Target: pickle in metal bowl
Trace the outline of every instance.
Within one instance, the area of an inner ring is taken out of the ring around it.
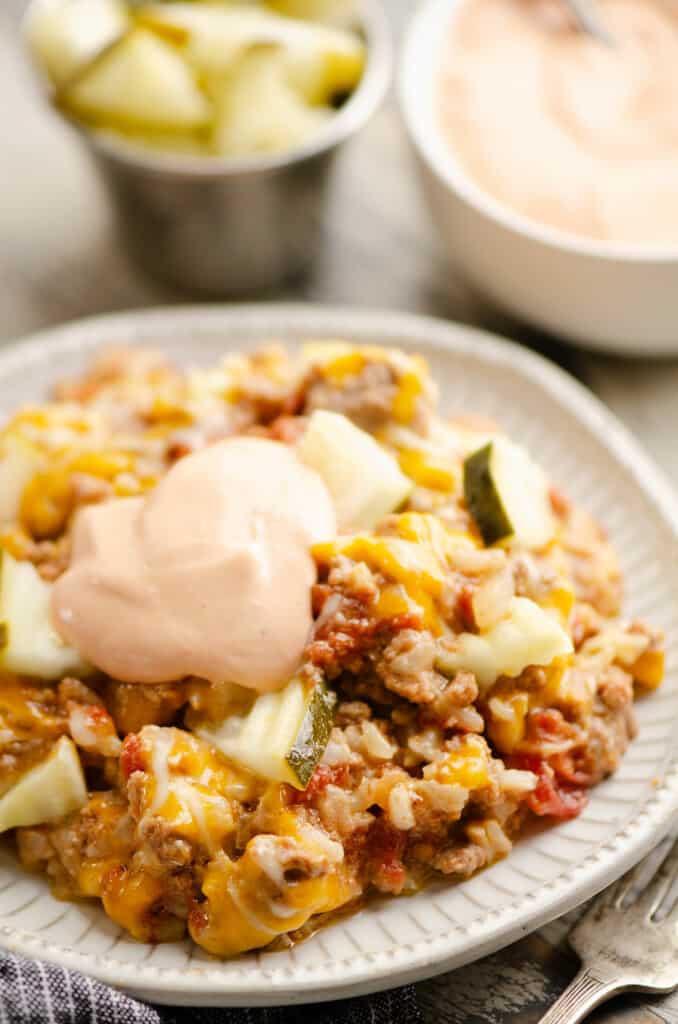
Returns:
[[[77,131],[109,189],[126,245],[139,266],[176,287],[207,295],[252,294],[278,285],[308,269],[319,251],[325,201],[336,151],[371,117],[383,97],[390,78],[391,52],[388,25],[378,0],[313,0],[212,4],[200,2],[126,3],[121,0],[32,0],[24,24],[25,41],[51,104]]]

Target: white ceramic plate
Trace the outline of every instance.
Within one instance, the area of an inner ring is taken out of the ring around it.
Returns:
[[[528,444],[573,499],[583,504],[607,526],[620,553],[628,581],[628,612],[664,628],[668,638],[668,670],[664,687],[639,705],[640,733],[615,777],[598,787],[582,817],[519,843],[508,858],[463,884],[440,884],[413,897],[379,901],[352,917],[340,921],[289,952],[252,954],[227,963],[214,961],[188,943],[146,947],[131,940],[96,907],[55,902],[42,879],[25,874],[8,853],[0,861],[0,943],[11,950],[79,969],[156,1002],[202,1005],[262,1005],[332,999],[402,984],[462,965],[504,945],[580,903],[624,871],[653,845],[678,813],[678,771],[675,736],[678,719],[678,505],[666,483],[626,431],[589,393],[563,372],[524,349],[465,327],[397,314],[272,305],[252,307],[170,309],[98,318],[48,331],[0,354],[0,411],[40,398],[54,379],[78,371],[93,351],[106,343],[153,344],[181,362],[210,362],[226,349],[248,346],[264,338],[343,337],[416,349],[427,356],[441,389],[443,410],[466,410],[496,416],[515,436]]]

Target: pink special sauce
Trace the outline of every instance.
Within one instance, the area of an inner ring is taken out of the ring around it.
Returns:
[[[312,625],[310,590],[317,577],[309,547],[336,534],[333,504],[321,477],[301,463],[292,450],[281,443],[255,438],[236,438],[217,443],[179,461],[147,497],[120,499],[82,509],[75,521],[71,565],[55,584],[52,597],[52,617],[59,634],[97,667],[119,681],[160,684],[194,674],[215,683],[228,681],[263,692],[281,687],[296,671]]]
[[[597,42],[573,26],[562,0],[462,0],[450,33],[439,83],[440,121],[444,135],[466,173],[482,189],[529,219],[573,234],[626,243],[678,243],[678,7],[673,0],[596,0],[596,5],[616,44],[610,46]]]

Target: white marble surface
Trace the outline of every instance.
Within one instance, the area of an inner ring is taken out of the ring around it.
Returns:
[[[270,296],[403,309],[483,324],[539,348],[575,372],[628,424],[673,479],[678,482],[678,448],[673,435],[678,426],[678,361],[658,363],[598,357],[551,341],[504,320],[483,307],[438,261],[435,234],[416,188],[410,156],[393,98],[345,153],[335,179],[322,258],[310,277],[296,288]],[[2,0],[0,7],[0,110],[4,114],[0,139],[0,342],[11,340],[38,328],[94,313],[186,300],[139,276],[121,250],[103,191],[74,134],[44,106],[19,49],[17,26],[25,0]],[[559,922],[482,963],[419,986],[427,1021],[449,1024],[533,1024],[576,969],[561,941],[567,925]],[[623,1024],[678,1023],[678,1000],[664,1000],[649,1006],[627,998],[596,1014],[596,1021]],[[398,31],[412,0],[387,0]]]

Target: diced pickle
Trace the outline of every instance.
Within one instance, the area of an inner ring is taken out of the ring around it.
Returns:
[[[6,671],[47,679],[59,679],[68,674],[85,674],[91,670],[76,650],[63,642],[52,624],[50,614],[51,584],[43,580],[32,563],[16,561],[6,550],[2,555],[0,574],[0,667]]]
[[[239,59],[232,74],[214,87],[215,113],[211,140],[213,151],[218,154],[235,156],[256,153],[276,152],[302,145],[315,136],[334,114],[329,108],[308,106],[288,83],[282,55],[278,47],[265,45],[253,48]]]
[[[312,695],[293,745],[286,756],[286,760],[302,787],[305,788],[310,780],[311,776],[327,745],[332,727],[336,697],[334,693],[322,686],[317,686],[312,690]]]
[[[508,616],[482,634],[463,633],[454,638],[448,647],[440,650],[435,667],[443,674],[451,677],[458,671],[473,671],[482,693],[490,688],[500,676],[518,677],[528,666],[548,666],[557,658],[571,654],[573,649],[570,637],[555,619],[531,600],[515,596],[510,602]]]
[[[17,781],[0,799],[0,833],[12,828],[37,825],[59,819],[83,806],[87,799],[87,791],[79,756],[76,747],[70,738],[64,736],[59,739],[46,760],[36,765]]]
[[[365,47],[357,34],[326,26],[282,17],[253,5],[217,5],[188,3],[144,4],[138,11],[137,22],[182,47],[188,61],[197,72],[211,78],[231,75],[239,59],[254,47],[267,46],[279,48],[282,55],[286,80],[308,103],[326,105],[335,95],[344,95],[354,89],[362,74],[365,61]]]
[[[196,726],[195,731],[204,739],[210,742],[225,755],[258,775],[273,781],[286,782],[298,789],[305,789],[326,747],[332,726],[336,696],[323,685],[307,686],[301,679],[295,677],[282,690],[258,696],[245,716],[229,716],[220,726],[213,728]]]
[[[350,26],[356,23],[359,13],[359,0],[266,0],[267,6],[286,16],[312,20],[340,26]]]
[[[525,449],[502,437],[497,437],[468,456],[464,463],[464,490],[466,502],[486,545],[511,539],[528,548],[537,549],[545,547],[553,537],[555,524],[550,504],[547,479],[540,467],[534,463]]]
[[[371,529],[381,519],[401,506],[411,492],[413,484],[401,471],[394,457],[369,434],[356,426],[345,416],[331,411],[319,410],[312,413],[307,430],[299,443],[298,452],[300,458],[323,478],[334,500],[340,529]]]
[[[42,0],[31,5],[26,24],[26,33],[29,46],[34,56],[56,88],[61,88],[126,31],[128,24],[128,15],[124,4],[119,0]]]
[[[174,48],[152,33],[141,29],[130,32],[93,62],[79,77],[60,94],[59,102],[66,111],[99,127],[126,129],[148,129],[162,131],[192,130],[207,125],[211,115],[210,104],[198,85],[190,67]]]
[[[38,0],[27,25],[28,42],[35,56],[55,86],[55,102],[63,112],[102,134],[114,134],[151,149],[207,158],[275,152],[301,147],[318,134],[334,115],[337,106],[357,87],[364,71],[367,50],[354,21],[319,8],[294,17],[289,9],[275,10],[264,2],[217,3],[201,2],[133,3],[129,0]]]

